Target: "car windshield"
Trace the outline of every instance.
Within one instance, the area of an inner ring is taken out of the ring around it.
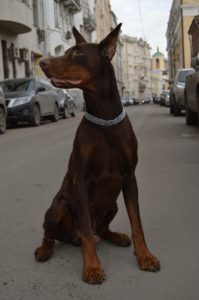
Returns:
[[[165,95],[169,95],[170,91],[168,89],[167,91],[163,91],[164,96]]]
[[[192,70],[187,70],[185,71],[181,71],[179,74],[178,81],[181,82],[185,83],[186,81],[186,77],[190,72],[191,74]]]
[[[24,79],[22,80],[10,80],[2,82],[0,82],[0,86],[1,86],[4,92],[24,91],[30,91],[34,90],[34,80],[32,79],[30,80]]]

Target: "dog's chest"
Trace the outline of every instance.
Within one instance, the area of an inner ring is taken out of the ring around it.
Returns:
[[[131,156],[125,149],[124,147],[110,144],[107,143],[100,147],[96,147],[93,151],[88,164],[88,173],[89,173],[96,178],[103,178],[107,177],[107,179],[112,180],[110,179],[115,180],[116,176],[117,178],[121,177],[121,180],[129,173],[132,165],[132,161]]]

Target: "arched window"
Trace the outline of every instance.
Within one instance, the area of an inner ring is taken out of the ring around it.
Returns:
[[[160,61],[158,57],[156,60],[156,69],[159,69],[160,67]]]

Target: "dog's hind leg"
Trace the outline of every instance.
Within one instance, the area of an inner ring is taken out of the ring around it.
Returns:
[[[60,222],[65,218],[66,218],[67,213],[66,204],[66,200],[61,191],[59,191],[55,197],[52,203],[50,208],[46,212],[43,226],[44,230],[44,235],[42,243],[42,245],[35,250],[35,256],[38,261],[47,261],[52,255],[55,242],[55,239],[57,239],[61,238],[60,227]],[[65,239],[67,238],[65,235]]]
[[[117,203],[115,203],[114,207],[108,212],[103,220],[103,221],[97,229],[98,232],[100,232],[99,234],[102,239],[110,242],[116,245],[124,247],[127,247],[131,245],[131,240],[128,235],[122,233],[116,232],[114,232],[109,229],[109,225],[115,216],[118,210]]]
[[[155,256],[151,254],[147,247],[144,236],[144,233],[142,227],[139,209],[138,196],[138,190],[137,185],[136,178],[134,174],[132,174],[125,183],[123,189],[123,193],[126,206],[130,221],[132,230],[132,237],[134,244],[135,250],[135,254],[137,258],[140,269],[154,272],[159,270],[160,268],[160,264],[158,260]]]

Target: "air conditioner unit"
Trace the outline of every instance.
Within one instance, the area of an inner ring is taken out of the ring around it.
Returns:
[[[19,58],[21,61],[25,61],[28,60],[28,49],[26,48],[23,48],[19,49],[19,54],[20,52]]]
[[[72,38],[72,34],[71,31],[67,31],[65,34],[65,39],[71,39]]]
[[[17,58],[18,60],[19,56],[20,52],[19,54],[19,49],[18,48],[14,48],[14,58]]]
[[[39,43],[45,40],[45,31],[41,29],[37,29],[38,41]]]

